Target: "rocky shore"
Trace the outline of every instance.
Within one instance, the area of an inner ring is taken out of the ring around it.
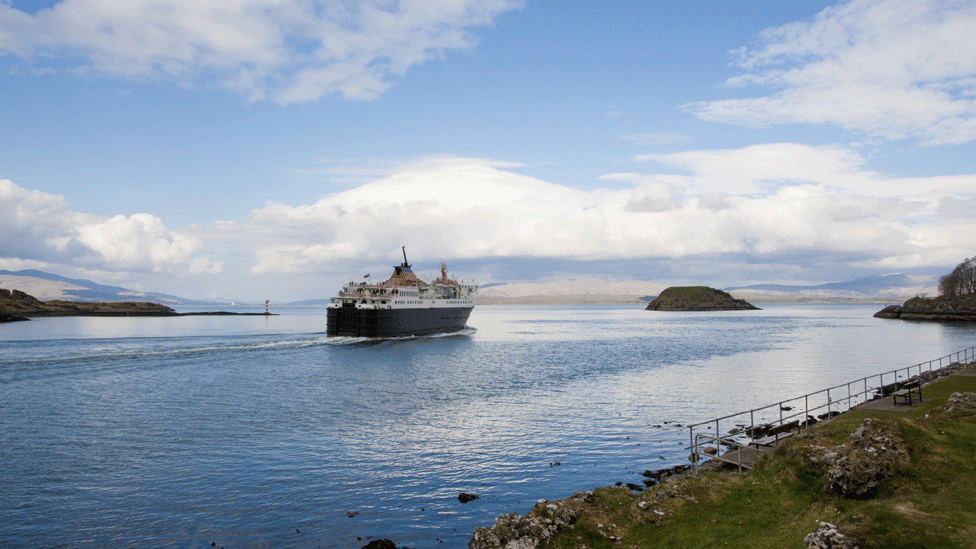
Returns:
[[[691,475],[688,465],[644,473],[646,487],[632,484],[599,488],[556,501],[539,500],[525,515],[510,513],[498,517],[493,526],[476,528],[468,544],[469,549],[526,549],[546,546],[550,541],[561,547],[642,547],[640,540],[657,539],[665,522],[672,523],[689,504],[702,509],[690,512],[699,517],[689,523],[683,519],[674,528],[684,533],[709,528],[721,531],[718,540],[735,540],[737,528],[723,530],[715,524],[767,516],[760,503],[757,514],[743,505],[770,493],[765,502],[785,506],[800,502],[791,512],[804,516],[802,524],[791,523],[790,541],[802,539],[806,549],[856,549],[885,545],[885,539],[871,539],[873,534],[887,535],[888,508],[902,513],[920,499],[916,488],[908,488],[906,478],[922,482],[930,492],[953,491],[959,481],[917,478],[931,463],[918,468],[913,457],[940,453],[933,446],[935,432],[945,439],[949,428],[976,416],[976,392],[953,392],[942,406],[928,407],[903,420],[895,416],[871,417],[866,410],[843,416],[840,422],[819,423],[831,427],[802,429],[763,457],[760,472],[743,475]],[[716,472],[731,469],[716,460],[708,460],[698,470]],[[957,364],[946,373],[970,372],[976,364]],[[847,511],[839,514],[832,496],[846,501]],[[972,429],[963,426],[953,436],[968,439]],[[929,539],[912,530],[913,539],[920,542]],[[976,378],[971,372],[956,380]],[[931,382],[942,376],[931,376],[921,381]],[[928,390],[937,402],[939,391]],[[915,432],[921,428],[927,431],[923,438]],[[905,432],[916,433],[912,438],[905,438]],[[816,526],[805,527],[814,519]],[[960,382],[972,388],[973,382]],[[663,541],[661,546],[675,546]]]
[[[759,310],[759,308],[741,299],[736,299],[727,292],[703,286],[693,286],[691,287],[670,287],[661,292],[659,296],[648,304],[645,310],[678,311],[714,311],[737,310]]]
[[[929,298],[917,297],[909,299],[902,305],[891,305],[873,315],[875,318],[929,321],[953,321],[976,322],[976,294],[970,294],[961,296]]]

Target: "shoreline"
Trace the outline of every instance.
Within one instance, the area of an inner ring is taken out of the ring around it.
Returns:
[[[579,492],[566,498],[551,500],[540,499],[523,515],[513,512],[497,517],[493,526],[475,528],[468,546],[473,549],[502,549],[508,547],[536,547],[572,532],[576,534],[587,533],[591,546],[600,547],[605,543],[619,547],[624,540],[633,540],[637,530],[650,523],[658,530],[668,518],[676,517],[687,501],[693,504],[704,503],[703,492],[688,490],[694,485],[707,485],[724,477],[733,479],[754,475],[756,460],[776,459],[790,454],[790,450],[779,452],[780,442],[787,441],[790,448],[800,440],[814,439],[823,427],[831,430],[833,421],[843,424],[861,416],[890,417],[922,407],[931,409],[934,405],[932,396],[906,407],[877,405],[894,394],[896,385],[880,387],[881,395],[841,412],[803,427],[796,426],[791,437],[775,440],[770,448],[753,452],[750,462],[752,471],[738,471],[735,464],[717,459],[717,453],[696,467],[683,465],[643,472],[645,486],[620,482]],[[930,378],[921,374],[912,378],[922,383],[922,387],[938,384],[954,377],[976,378],[976,362],[955,362]],[[604,525],[612,513],[626,518],[630,524],[620,527],[613,523],[608,530]],[[872,492],[867,497],[844,494],[847,499],[870,501],[883,496]],[[861,527],[861,519],[853,514],[845,531]],[[813,450],[836,451],[845,446],[837,446],[829,449],[811,444]],[[714,514],[711,523],[730,518],[723,514]],[[854,549],[862,545],[835,545]],[[761,478],[750,483],[754,486],[761,484]],[[878,419],[866,419],[864,426]],[[836,531],[837,527],[819,520]],[[806,539],[816,535],[816,531],[808,534]],[[726,455],[741,450],[727,450]],[[836,547],[833,545],[815,545],[819,547]],[[851,441],[856,432],[846,438]],[[896,468],[893,478],[901,471]],[[961,393],[954,393],[950,401]]]

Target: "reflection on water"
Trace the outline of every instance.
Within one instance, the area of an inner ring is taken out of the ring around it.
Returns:
[[[325,316],[319,308],[284,310],[276,317],[195,317],[131,319],[44,319],[0,327],[0,528],[5,546],[145,546],[360,547],[371,537],[387,537],[410,547],[464,546],[475,526],[491,524],[499,513],[524,512],[539,498],[553,499],[614,481],[639,482],[639,472],[684,462],[687,431],[679,425],[769,403],[883,371],[918,363],[976,344],[974,327],[873,320],[874,305],[768,305],[764,311],[670,314],[623,306],[477,307],[469,322],[474,329],[447,337],[360,341],[324,337]],[[481,499],[462,505],[456,498],[460,492],[478,493]]]

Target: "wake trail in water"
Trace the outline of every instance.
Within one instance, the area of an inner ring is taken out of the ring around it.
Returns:
[[[471,328],[466,328],[456,332],[426,336],[410,336],[394,338],[340,337],[318,335],[308,337],[250,342],[233,342],[222,344],[182,345],[166,348],[147,349],[145,340],[140,340],[138,347],[107,349],[103,348],[78,350],[75,346],[65,348],[65,353],[61,354],[54,350],[54,354],[48,356],[9,358],[0,359],[0,373],[23,368],[35,369],[55,365],[61,367],[89,363],[109,363],[122,361],[179,358],[191,358],[204,355],[240,352],[272,352],[321,346],[340,347],[370,346],[379,344],[428,339],[438,339],[471,336],[478,330]],[[163,347],[168,340],[160,340],[159,347]]]

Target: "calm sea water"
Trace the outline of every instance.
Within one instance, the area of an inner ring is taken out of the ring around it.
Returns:
[[[537,499],[554,499],[617,481],[639,483],[641,471],[686,463],[687,423],[774,402],[872,374],[933,359],[976,344],[976,326],[915,323],[871,318],[881,305],[768,305],[756,312],[668,313],[642,311],[639,306],[478,306],[464,335],[376,342],[326,339],[323,308],[280,308],[276,317],[52,318],[0,326],[0,547],[83,547],[324,547],[357,548],[380,536],[416,548],[465,547],[475,526],[489,526],[502,512],[526,512]],[[463,505],[456,497],[463,491],[481,498]]]

